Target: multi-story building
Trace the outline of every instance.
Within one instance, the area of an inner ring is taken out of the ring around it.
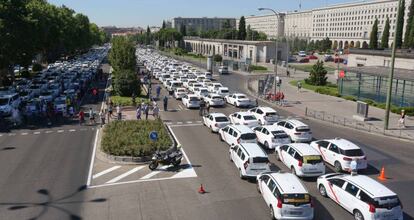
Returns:
[[[205,17],[201,18],[190,18],[174,17],[171,22],[172,28],[175,28],[176,30],[180,30],[181,26],[185,25],[187,30],[199,31],[220,30],[221,30],[227,21],[231,28],[235,28],[236,26],[236,19],[234,18],[216,18],[218,17],[210,18]]]
[[[250,25],[251,30],[256,30],[265,33],[268,37],[268,39],[273,39],[284,36],[284,29],[285,27],[284,22],[285,18],[285,14],[281,13],[280,12],[279,16],[271,15],[267,15],[249,16],[245,17],[246,25],[246,27]],[[237,20],[236,26],[238,27],[239,20]]]
[[[345,48],[352,47],[359,48],[368,46],[371,29],[376,18],[379,21],[378,34],[380,40],[388,17],[390,20],[390,37],[389,44],[392,44],[396,26],[398,0],[372,0],[370,1],[363,1],[332,5],[305,11],[287,12],[285,16],[280,18],[285,20],[278,23],[284,24],[284,28],[277,28],[284,31],[282,35],[289,37],[297,37],[313,41],[324,39],[328,37],[337,48]],[[266,16],[259,16],[264,22],[260,25],[251,25],[252,28],[258,31],[267,32],[271,29],[276,30],[275,25],[275,15],[268,15]],[[404,30],[408,16],[411,0],[406,0]],[[253,21],[254,16],[246,17],[246,25]],[[273,18],[273,22],[269,21]]]

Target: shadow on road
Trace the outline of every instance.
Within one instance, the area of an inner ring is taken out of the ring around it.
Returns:
[[[81,201],[77,200],[73,201],[66,201],[70,199],[75,196],[79,193],[87,189],[87,185],[82,185],[84,186],[79,187],[76,191],[65,196],[55,199],[50,193],[47,189],[41,189],[37,190],[37,193],[43,195],[46,199],[46,201],[40,202],[14,202],[10,203],[6,202],[0,202],[0,206],[7,206],[7,209],[11,211],[16,211],[29,208],[38,207],[42,209],[40,213],[28,219],[30,220],[34,220],[43,218],[50,209],[54,209],[66,214],[67,214],[68,218],[72,220],[78,220],[82,219],[81,217],[65,208],[61,207],[61,205],[70,204],[93,203],[99,203],[108,201],[104,198],[98,198],[86,201]]]

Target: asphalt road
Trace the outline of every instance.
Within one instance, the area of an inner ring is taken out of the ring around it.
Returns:
[[[104,200],[85,201],[84,194],[93,142],[95,138],[96,126],[79,126],[75,119],[75,123],[54,125],[31,130],[27,129],[13,130],[8,133],[0,133],[0,219],[81,219],[79,214],[83,203],[98,203]],[[101,104],[93,102],[86,96],[83,107],[87,109],[91,107],[98,111]],[[100,82],[100,88],[104,87],[106,82]]]
[[[86,193],[86,198],[100,197],[108,200],[104,203],[93,205],[85,202],[81,214],[85,219],[227,219],[269,219],[269,211],[262,198],[257,192],[255,183],[240,179],[233,163],[229,161],[228,154],[229,146],[223,142],[219,141],[218,135],[212,133],[200,123],[201,119],[198,115],[198,110],[186,110],[180,102],[170,99],[169,104],[169,111],[161,113],[163,120],[170,125],[193,165],[198,177],[194,178],[153,181],[89,189]],[[341,137],[346,138],[362,146],[368,157],[370,167],[366,173],[374,178],[378,175],[380,167],[384,165],[390,179],[383,183],[399,195],[404,205],[405,219],[413,219],[414,213],[412,196],[414,191],[411,187],[414,179],[412,173],[414,173],[412,158],[414,154],[412,143],[398,141],[383,137],[370,135],[346,128],[336,127],[316,121],[303,120],[311,126],[315,139],[324,138]],[[351,215],[332,201],[320,196],[316,188],[315,179],[304,179],[303,182],[316,201],[315,218],[324,220],[337,219],[353,219]],[[243,91],[246,83],[246,78],[239,75],[234,74],[227,76],[222,76],[220,81],[234,91]],[[273,170],[289,171],[281,162],[276,161],[274,153],[268,152]],[[228,106],[224,108],[212,109],[210,110],[229,114],[239,110],[234,107]],[[203,184],[208,193],[203,195],[197,193],[199,185]],[[283,115],[289,114],[283,110],[278,111]]]

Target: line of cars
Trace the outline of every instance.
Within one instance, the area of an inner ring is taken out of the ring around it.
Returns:
[[[403,219],[402,205],[397,195],[382,184],[364,175],[349,175],[351,160],[357,160],[357,170],[364,171],[368,166],[367,157],[361,148],[352,142],[341,138],[314,140],[309,126],[299,120],[291,118],[282,119],[273,108],[262,106],[256,106],[246,111],[240,111],[227,115],[217,112],[213,112],[203,116],[202,121],[204,125],[214,133],[218,134],[219,139],[229,145],[229,160],[234,163],[241,179],[256,179],[258,189],[269,208],[271,217],[278,219],[314,219],[314,203],[310,194],[298,177],[317,177],[316,185],[321,195],[329,198],[354,215],[355,220],[374,219]],[[154,67],[154,62],[160,61],[166,63],[167,67],[175,66],[176,69],[187,70],[185,74],[177,73],[178,79],[184,79],[183,84],[185,88],[175,88],[174,97],[182,99],[183,104],[187,107],[199,107],[197,103],[201,97],[207,97],[197,91],[197,87],[202,89],[204,85],[193,86],[204,82],[183,77],[190,75],[197,78],[197,73],[193,73],[192,67],[153,53],[149,54],[143,53],[144,61],[153,56],[153,61],[148,62],[148,66],[155,72],[163,65]],[[239,92],[222,96],[227,103],[237,107],[254,106],[247,96]],[[276,159],[282,162],[291,172],[287,173],[271,171],[268,150],[274,150]],[[326,174],[326,164],[332,165],[336,172]],[[164,80],[163,74],[172,74],[167,71],[161,71],[159,79]],[[210,96],[216,89],[207,87]],[[221,84],[216,84],[218,88],[223,88]]]
[[[108,53],[109,45],[93,48],[87,53],[79,56],[75,59],[67,61],[57,61],[49,65],[35,76],[31,79],[25,78],[17,78],[12,86],[4,88],[0,91],[0,112],[3,117],[8,117],[12,115],[13,110],[23,107],[23,112],[29,116],[39,114],[42,110],[42,105],[49,103],[53,103],[54,109],[56,113],[62,113],[66,111],[66,100],[69,96],[71,99],[77,95],[80,90],[87,89],[87,87],[97,72],[99,66]]]

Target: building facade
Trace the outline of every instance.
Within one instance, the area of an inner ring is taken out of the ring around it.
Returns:
[[[184,40],[186,49],[191,52],[197,54],[201,54],[206,56],[210,56],[214,54],[218,54],[222,56],[224,60],[233,60],[242,62],[261,63],[267,63],[274,59],[275,55],[276,47],[275,42],[271,41],[249,41],[233,40],[211,39],[206,39],[190,37],[186,37]],[[287,56],[286,44],[278,44],[278,60],[285,60]]]
[[[354,49],[350,49],[348,56],[348,67],[359,67],[366,66],[371,67],[369,66],[382,67],[391,67],[391,50],[385,50],[384,51],[378,50],[368,50]],[[414,53],[407,51],[401,50],[397,50],[395,57],[395,68],[403,69],[412,70],[414,71]]]
[[[215,18],[217,17],[211,18],[204,17],[202,18],[188,18],[176,17],[172,19],[171,24],[172,28],[175,28],[176,30],[180,30],[181,26],[185,25],[188,32],[189,30],[198,31],[220,30],[222,29],[226,22],[228,22],[231,28],[235,28],[236,26],[236,19],[234,18]]]
[[[372,0],[370,1],[364,1],[349,3],[337,4],[305,11],[287,12],[280,24],[284,24],[284,28],[278,28],[284,31],[282,35],[288,37],[297,37],[311,41],[322,40],[328,37],[332,41],[332,45],[339,49],[348,48],[361,48],[368,47],[371,30],[375,19],[379,20],[378,31],[379,40],[380,40],[388,17],[390,20],[390,34],[389,45],[391,46],[396,29],[398,0]],[[271,27],[271,22],[265,23],[251,27],[258,31],[267,32],[272,28],[276,30],[275,26]],[[409,11],[409,6],[412,0],[406,0],[405,12],[404,33]],[[273,19],[274,24],[275,15],[259,16],[264,21]],[[248,21],[255,16],[246,17],[246,24],[250,24]]]
[[[268,37],[268,39],[273,39],[284,36],[284,30],[285,26],[284,24],[285,18],[285,14],[280,13],[279,16],[271,15],[267,15],[249,16],[245,17],[246,25],[246,27],[250,25],[250,29],[258,31],[265,33]],[[239,20],[237,20],[237,22],[236,26],[238,27]]]

